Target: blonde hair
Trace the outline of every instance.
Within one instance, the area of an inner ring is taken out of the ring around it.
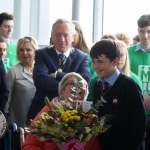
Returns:
[[[35,39],[31,37],[27,36],[24,36],[26,37],[19,39],[18,43],[17,44],[17,57],[18,61],[20,61],[19,57],[18,53],[19,55],[19,51],[22,46],[27,42],[31,43],[32,46],[35,51],[38,47],[38,45]]]
[[[80,74],[73,72],[69,73],[67,73],[62,79],[59,83],[58,90],[59,95],[60,95],[62,90],[64,90],[66,85],[66,81],[71,77],[80,77],[78,78],[82,79],[83,82],[86,86],[87,87],[86,90],[84,98],[84,100],[86,100],[89,92],[88,89],[88,85],[86,81]]]
[[[118,40],[115,41],[119,48],[121,47],[125,48],[126,59],[124,67],[123,72],[125,75],[130,77],[130,64],[129,57],[126,44],[122,41]]]
[[[130,44],[130,39],[129,35],[125,33],[119,32],[120,33],[116,33],[115,36],[118,38],[116,39],[123,41],[128,47]]]
[[[83,32],[82,28],[78,21],[73,21],[71,22],[75,25],[75,29],[77,33],[79,36],[79,41],[78,46],[74,47],[88,54],[90,53],[90,50],[87,45]]]
[[[109,34],[104,34],[101,38],[100,40],[104,39],[108,39],[117,40],[117,37],[115,35]]]

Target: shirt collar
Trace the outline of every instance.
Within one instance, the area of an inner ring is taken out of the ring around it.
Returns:
[[[141,42],[137,43],[136,47],[135,52],[140,51],[140,50],[144,52],[148,52],[144,49],[143,49],[140,43]],[[150,51],[150,50],[148,51],[149,53]]]
[[[7,42],[8,46],[10,46],[10,39],[8,37]]]
[[[68,49],[68,50],[63,53],[68,59],[69,53],[70,55],[71,48]],[[63,54],[56,49],[56,52],[59,56],[59,54]]]
[[[114,73],[106,80],[105,80],[101,78],[98,79],[103,82],[107,81],[112,87],[113,85],[117,79],[120,74],[119,70],[117,68]]]

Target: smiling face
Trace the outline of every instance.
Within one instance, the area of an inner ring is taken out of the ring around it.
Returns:
[[[4,42],[0,42],[0,58],[3,60],[5,58],[6,54],[7,44]]]
[[[35,51],[30,42],[27,42],[23,44],[20,48],[18,52],[18,56],[20,61],[22,65],[29,65],[33,63],[35,54]]]
[[[102,55],[97,58],[99,59],[93,58],[93,67],[99,78],[104,78],[102,79],[107,80],[114,72],[116,68],[116,66],[118,63],[118,58],[116,58],[111,62],[104,54],[100,54]]]
[[[13,20],[4,20],[0,27],[0,36],[1,34],[4,38],[8,39],[6,38],[10,38],[10,36],[11,36],[13,32],[13,28],[14,24]]]
[[[73,41],[74,41],[73,34],[73,29],[69,23],[58,23],[54,25],[52,32],[52,42],[55,47],[58,51],[63,53],[64,52],[68,50],[71,46]]]
[[[118,69],[121,73],[124,69],[124,68],[126,61],[127,58],[126,53],[126,48],[122,46],[123,47],[119,47],[120,53],[120,58],[119,62],[117,66]]]

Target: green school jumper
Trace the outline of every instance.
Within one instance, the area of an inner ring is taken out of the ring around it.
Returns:
[[[17,47],[15,43],[11,41],[10,40],[10,44],[8,48],[7,49],[6,56],[4,60],[4,64],[6,64],[6,65],[11,67],[12,66],[16,65],[18,63],[17,58],[16,49]]]
[[[131,67],[131,71],[133,72],[141,78],[143,86],[143,93],[146,94],[150,95],[150,53],[145,52],[141,50],[135,51],[137,45],[134,45],[130,47],[129,46],[128,51],[130,59]],[[150,111],[146,111],[148,116],[149,114],[150,116]]]

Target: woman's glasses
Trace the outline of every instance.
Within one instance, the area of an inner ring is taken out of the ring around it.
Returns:
[[[73,81],[69,81],[65,84],[65,88],[68,84],[69,85],[75,86],[75,83],[73,83],[77,80]],[[85,88],[87,88],[87,85],[81,82],[80,81],[81,85],[80,87]]]

